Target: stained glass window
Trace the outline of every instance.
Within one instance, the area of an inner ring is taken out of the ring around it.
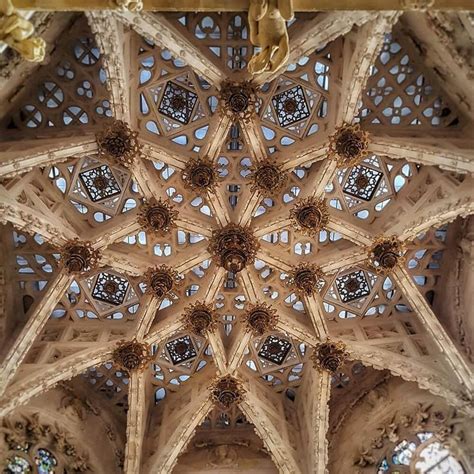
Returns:
[[[19,456],[14,456],[6,461],[8,462],[4,471],[4,472],[9,474],[12,473],[24,474],[31,473],[32,471],[31,467],[27,460]]]
[[[187,124],[190,120],[195,105],[197,101],[197,95],[190,91],[171,81],[168,81],[165,88],[162,99],[159,106],[159,112],[164,115],[177,121],[183,124]]]
[[[353,167],[350,172],[343,187],[343,191],[347,194],[366,201],[370,201],[372,198],[383,175],[383,173],[368,167],[360,165]]]
[[[51,474],[55,472],[54,468],[57,464],[56,459],[52,453],[45,449],[41,448],[37,450],[37,454],[35,457],[35,462],[37,466],[38,472],[40,474]]]
[[[107,165],[101,165],[103,166],[96,167],[80,173],[79,176],[91,200],[94,202],[120,194],[121,190],[120,187],[111,170]]]
[[[271,99],[281,127],[285,127],[307,118],[310,116],[310,110],[306,101],[305,95],[302,87],[298,85],[281,93],[276,95]]]

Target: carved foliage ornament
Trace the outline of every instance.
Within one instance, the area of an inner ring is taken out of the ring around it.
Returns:
[[[208,331],[213,331],[217,328],[218,314],[211,305],[197,302],[187,307],[182,318],[182,322],[185,329],[192,332],[197,335],[202,336]]]
[[[248,82],[246,81],[239,83],[226,80],[222,83],[219,97],[221,110],[223,113],[234,120],[239,118],[245,121],[247,121],[254,115],[257,98],[254,87]]]
[[[211,396],[215,403],[223,410],[227,410],[241,402],[243,398],[244,391],[240,383],[234,378],[230,376],[225,376],[215,381],[211,386]]]
[[[176,271],[165,265],[161,265],[161,266],[149,268],[145,274],[145,281],[147,286],[146,293],[151,294],[159,298],[163,298],[168,295],[181,283],[181,279]]]
[[[327,371],[331,373],[336,373],[341,368],[345,361],[349,356],[345,346],[342,342],[337,342],[328,340],[325,342],[321,343],[316,346],[311,357],[313,361],[314,367]]]
[[[30,21],[19,15],[15,12],[11,0],[2,0],[0,7],[0,44],[4,43],[16,51],[26,60],[32,62],[39,62],[44,61],[46,45],[45,41],[41,38],[33,36],[34,32],[34,26]]]
[[[327,205],[323,199],[316,199],[312,197],[308,197],[297,202],[290,212],[290,218],[292,221],[294,229],[301,232],[306,235],[315,236],[328,224],[329,216]]]
[[[135,159],[141,151],[141,147],[137,139],[138,133],[130,129],[127,123],[117,120],[100,132],[96,133],[96,138],[98,146],[98,152],[100,157],[110,160],[114,163],[118,163],[126,167],[130,167]]]
[[[151,359],[149,346],[147,344],[141,343],[135,340],[130,341],[120,341],[113,353],[113,361],[116,365],[129,372],[137,370],[143,370]]]
[[[1,429],[4,434],[5,441],[9,449],[13,451],[22,451],[30,449],[30,447],[36,444],[53,448],[56,454],[63,457],[64,464],[74,472],[91,472],[92,470],[89,464],[88,456],[77,448],[70,437],[56,424],[52,425],[43,423],[40,421],[38,412],[31,415],[23,415],[19,418],[5,418]]]
[[[168,234],[176,225],[175,220],[178,216],[178,212],[169,201],[163,201],[160,199],[152,199],[149,201],[144,203],[139,212],[138,221],[142,227],[155,233],[161,236]]]
[[[224,227],[213,232],[208,249],[217,265],[224,267],[226,270],[235,273],[240,272],[245,266],[254,262],[256,253],[259,247],[259,243],[251,232],[249,228],[244,227],[231,223]]]
[[[325,283],[323,271],[318,266],[310,263],[302,263],[292,269],[290,273],[287,282],[288,285],[294,287],[297,293],[301,296],[310,296],[322,289]]]
[[[269,331],[274,330],[278,321],[278,317],[275,309],[265,303],[259,303],[255,304],[249,304],[245,316],[245,323],[248,330],[252,331],[255,336],[260,336]]]
[[[249,6],[248,19],[250,31],[250,39],[252,44],[261,48],[260,52],[252,57],[248,65],[248,69],[251,74],[255,75],[267,72],[275,73],[286,65],[289,55],[289,40],[286,26],[286,22],[292,19],[294,15],[293,9],[292,0],[251,0]]]
[[[97,267],[100,257],[100,252],[92,247],[91,242],[82,242],[77,239],[68,242],[61,248],[61,263],[69,274],[75,274],[90,270]]]
[[[370,266],[376,271],[381,274],[385,274],[390,272],[394,269],[396,265],[403,262],[403,256],[405,249],[405,245],[398,240],[396,236],[387,237],[381,236],[377,238],[372,246],[368,251],[368,257]]]
[[[263,195],[268,197],[278,195],[286,183],[288,178],[286,174],[281,170],[281,166],[269,160],[265,160],[250,169],[251,172],[250,177],[252,183],[250,188],[253,192],[258,191],[262,193]]]
[[[345,168],[356,165],[359,163],[369,155],[368,147],[369,143],[369,134],[366,132],[361,130],[359,124],[351,125],[346,124],[338,128],[334,134],[330,137],[329,148],[329,156],[336,161],[338,168]]]
[[[214,191],[218,181],[218,167],[211,160],[198,158],[193,158],[187,162],[181,176],[185,187],[200,194]]]

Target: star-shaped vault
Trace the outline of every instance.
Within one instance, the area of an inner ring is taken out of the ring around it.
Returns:
[[[412,17],[399,22],[400,14],[363,12],[299,15],[290,27],[290,66],[280,74],[251,77],[245,69],[252,52],[244,14],[174,14],[90,12],[58,21],[73,23],[67,39],[32,79],[30,90],[20,93],[2,118],[1,215],[16,270],[14,303],[23,311],[22,327],[12,339],[0,371],[0,412],[3,416],[59,383],[81,375],[110,397],[127,419],[124,472],[170,472],[200,424],[251,423],[281,473],[325,473],[328,460],[327,437],[331,391],[345,363],[384,369],[442,397],[459,410],[472,416],[473,371],[434,314],[428,299],[435,286],[423,271],[442,242],[446,223],[473,212],[473,164],[468,148],[473,145],[459,134],[473,120],[464,96],[443,90],[419,58],[405,32]],[[343,151],[351,151],[355,133],[362,141],[363,153],[347,166]],[[396,242],[388,257],[377,245]],[[352,130],[349,144],[337,142],[345,130]],[[222,229],[235,229],[224,239]]]

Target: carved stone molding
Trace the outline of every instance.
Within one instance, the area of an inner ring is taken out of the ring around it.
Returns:
[[[120,120],[117,120],[96,135],[98,147],[98,152],[100,157],[122,165],[129,168],[141,152],[141,146],[137,138],[139,132],[132,131],[126,123]]]
[[[316,236],[320,231],[326,227],[329,221],[329,215],[327,206],[324,199],[316,199],[312,197],[308,197],[297,202],[290,212],[290,216],[294,229],[306,235],[312,236]]]
[[[240,272],[245,266],[254,262],[256,253],[260,245],[249,228],[231,223],[220,229],[214,230],[209,245],[209,251],[218,265],[223,267],[228,271],[236,273]]]
[[[100,252],[92,247],[91,242],[82,242],[77,239],[70,241],[61,248],[61,263],[69,274],[76,274],[93,269],[97,267],[100,259]]]
[[[259,303],[255,304],[249,304],[246,312],[244,318],[247,329],[253,332],[254,336],[260,336],[269,331],[274,330],[278,322],[278,317],[276,309],[265,303]]]

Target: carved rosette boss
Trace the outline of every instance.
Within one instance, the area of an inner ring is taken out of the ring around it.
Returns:
[[[61,248],[61,264],[69,274],[76,274],[90,270],[98,266],[100,258],[100,252],[92,247],[92,243],[87,241],[82,242],[76,239],[68,242]]]
[[[217,328],[218,314],[211,305],[197,302],[187,307],[183,316],[182,319],[183,324],[186,330],[191,332],[199,336],[204,336],[206,332],[213,331]]]
[[[398,240],[396,236],[390,236],[388,237],[382,236],[377,238],[372,246],[368,251],[369,265],[376,271],[381,274],[386,274],[391,272],[396,266],[404,261],[405,244]]]
[[[294,229],[306,235],[314,237],[323,229],[326,227],[329,221],[329,214],[327,206],[323,199],[317,199],[312,197],[308,197],[297,202],[290,212],[290,216]]]
[[[129,168],[133,163],[134,159],[141,153],[141,147],[138,141],[138,132],[131,130],[127,123],[121,120],[117,120],[100,132],[96,133],[96,139],[98,147],[98,153],[100,157],[122,165]]]
[[[282,171],[281,166],[268,159],[259,163],[250,169],[251,189],[253,191],[259,191],[265,196],[271,197],[279,194],[285,185],[288,178],[286,174]]]
[[[346,350],[346,346],[342,342],[338,342],[327,340],[328,341],[318,344],[315,348],[311,357],[313,361],[314,367],[327,371],[331,373],[336,373],[342,366],[349,356],[348,352]]]
[[[165,265],[161,265],[161,266],[149,268],[144,277],[147,288],[146,293],[154,296],[160,299],[167,296],[181,284],[181,279],[176,271]]]
[[[113,353],[113,361],[116,365],[129,372],[139,370],[143,370],[151,359],[150,352],[150,348],[147,344],[141,343],[135,340],[130,341],[121,341]]]
[[[244,317],[246,326],[255,336],[260,336],[269,331],[274,330],[278,321],[278,316],[276,310],[265,303],[259,303],[255,304],[249,304]]]
[[[217,265],[224,267],[229,272],[237,273],[243,270],[245,266],[254,262],[256,253],[259,247],[258,241],[251,232],[249,228],[230,223],[218,230],[214,230],[209,245],[209,251]]]
[[[292,268],[287,281],[287,284],[295,289],[300,296],[310,296],[322,289],[325,283],[323,271],[318,266],[310,263],[302,263],[297,266]]]
[[[178,216],[178,212],[171,203],[160,199],[153,199],[143,204],[139,212],[138,221],[142,227],[159,235],[163,236],[169,233],[172,228],[176,227],[175,220]]]
[[[221,409],[226,410],[230,409],[233,406],[241,402],[243,398],[244,391],[240,383],[234,378],[230,376],[225,376],[215,381],[211,386],[211,396],[215,404],[217,404]]]
[[[203,194],[214,191],[217,185],[218,179],[218,168],[210,159],[192,158],[187,162],[185,167],[181,174],[182,180],[186,188],[198,193]]]
[[[229,81],[224,81],[221,86],[219,98],[221,111],[227,116],[234,120],[239,119],[246,121],[250,120],[254,114],[257,99],[254,87],[249,82],[245,81],[240,83]]]
[[[369,143],[369,134],[361,129],[359,124],[353,125],[344,125],[338,128],[334,134],[330,137],[329,148],[329,156],[336,161],[338,168],[345,168],[353,166],[359,163],[369,155],[368,147]]]

